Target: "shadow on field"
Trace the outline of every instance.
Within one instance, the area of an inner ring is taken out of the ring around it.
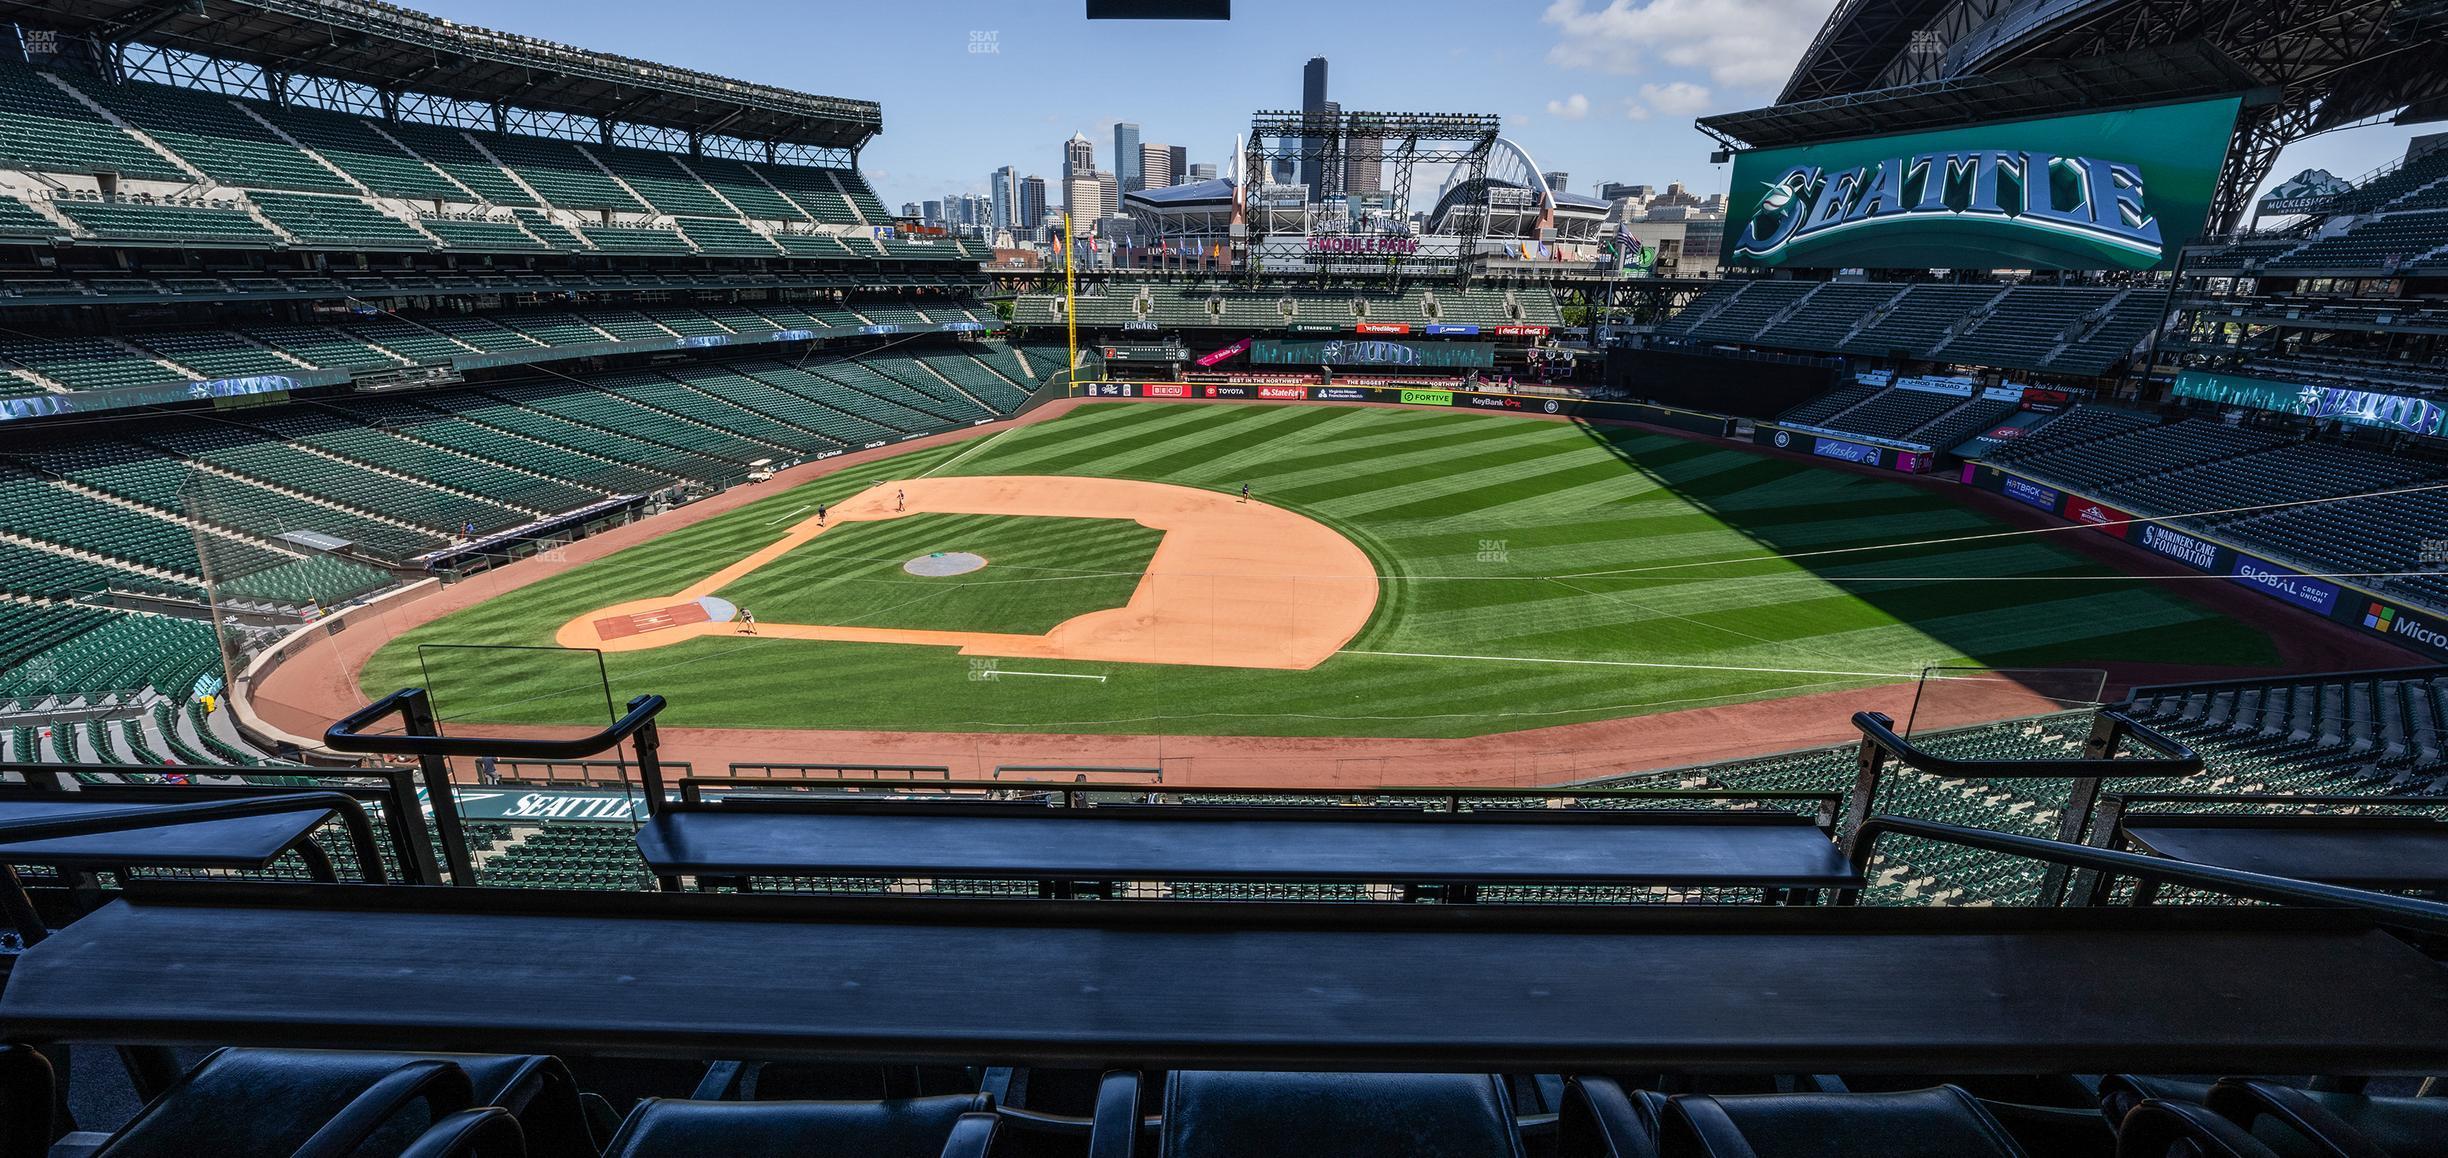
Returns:
[[[1772,558],[1742,558],[1740,551],[1669,558],[1634,572],[1573,581],[1619,584],[1627,594],[1673,582],[1751,577],[1812,588],[1805,595],[1763,585],[1758,599],[1716,616],[1770,615],[1791,639],[1811,634],[1808,620],[1824,615],[1835,633],[1862,619],[1855,603],[1926,635],[1938,648],[1992,668],[2084,668],[2139,663],[2242,667],[2274,667],[2280,660],[2266,636],[2143,577],[2125,577],[2041,536],[2024,535],[1930,488],[1852,470],[1823,466],[1729,443],[1580,421],[1575,424],[1590,441]]]

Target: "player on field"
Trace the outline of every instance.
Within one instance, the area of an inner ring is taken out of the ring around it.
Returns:
[[[906,511],[906,501],[905,492],[897,488],[896,491],[896,513],[901,513]]]
[[[749,635],[757,635],[756,622],[753,612],[743,607],[740,610],[740,634]]]

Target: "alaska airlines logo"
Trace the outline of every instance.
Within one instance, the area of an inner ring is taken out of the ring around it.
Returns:
[[[1863,256],[1912,235],[1916,242],[1977,247],[2009,238],[2069,268],[2105,265],[2142,270],[2161,263],[2164,248],[2159,223],[2145,205],[2142,174],[2135,163],[2025,151],[1973,150],[1890,158],[1854,169],[1830,171],[1814,166],[1795,166],[1770,185],[1736,243],[1737,257],[1759,264],[1874,265]]]

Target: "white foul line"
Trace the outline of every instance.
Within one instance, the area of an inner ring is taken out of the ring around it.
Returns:
[[[1038,672],[1000,669],[986,669],[977,673],[980,677],[989,679],[1004,676],[1017,676],[1043,678],[1063,678],[1092,680],[1106,683],[1107,676],[1100,674]]]
[[[1475,661],[1689,670],[1699,670],[1783,674],[1844,676],[1889,679],[1918,679],[1920,673],[1898,673],[1651,662],[1429,653],[1394,652],[1344,649],[1337,654],[1392,658],[1425,658]]]

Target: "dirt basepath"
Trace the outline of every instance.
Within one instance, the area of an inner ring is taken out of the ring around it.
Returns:
[[[1454,740],[983,734],[690,728],[664,730],[665,758],[692,762],[699,774],[720,774],[732,763],[935,763],[967,776],[1012,763],[1162,766],[1168,782],[1217,785],[1550,784],[1621,772],[1671,768],[1848,741],[1853,711],[1878,711],[1904,722],[1914,709],[1916,685],[1902,683]],[[380,606],[350,612],[347,629],[313,639],[243,694],[262,722],[300,738],[318,737],[329,722],[364,705],[357,675],[378,648],[407,630],[767,496],[777,488],[822,487],[824,477],[858,463],[991,436],[1014,426],[1008,423],[941,434],[791,468],[769,486],[741,487],[662,516],[613,529],[550,555],[523,560],[445,588],[431,585]],[[2132,575],[2183,577],[2178,592],[2271,634],[2283,660],[2272,670],[2183,663],[2109,665],[2109,699],[2138,684],[2409,665],[2409,653],[2229,584],[2194,580],[2165,560],[2105,534],[2083,531],[2052,538]],[[2035,529],[2062,525],[2005,499],[1937,478],[1873,470],[1665,428],[1638,426],[1654,433],[1783,457],[1931,489],[2015,527]],[[1060,400],[1015,420],[1022,426],[1059,417],[1088,400]],[[1949,714],[1975,718],[1996,707],[1966,695]],[[574,729],[502,728],[486,732],[518,736],[568,736]],[[1254,405],[1238,401],[1202,401],[1199,405]],[[1508,415],[1526,420],[1571,421],[1532,415]]]

